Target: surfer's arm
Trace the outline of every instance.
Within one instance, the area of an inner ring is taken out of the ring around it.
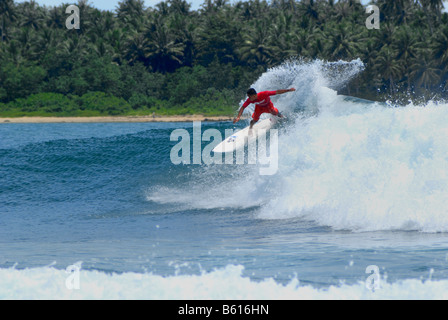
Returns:
[[[283,94],[289,92],[295,91],[297,89],[293,88],[289,88],[291,89],[286,89],[276,90],[276,94]]]
[[[244,109],[242,106],[239,111],[238,115],[233,121],[233,123],[235,123],[239,121],[242,114],[244,110]]]
[[[234,119],[233,123],[235,123],[239,121],[245,108],[249,105],[248,101],[246,101],[242,106],[239,111],[238,116]]]

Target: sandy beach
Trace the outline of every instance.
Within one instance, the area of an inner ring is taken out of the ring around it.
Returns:
[[[87,123],[110,122],[181,122],[204,121],[230,121],[234,118],[227,116],[214,116],[192,115],[187,115],[183,116],[113,116],[89,117],[28,117],[6,118],[0,118],[0,123]]]

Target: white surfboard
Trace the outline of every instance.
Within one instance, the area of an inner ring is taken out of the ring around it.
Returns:
[[[213,149],[213,152],[218,153],[223,153],[232,152],[244,147],[246,143],[258,138],[261,134],[265,134],[277,121],[277,117],[271,117],[259,121],[252,127],[252,131],[249,136],[249,126],[241,130],[236,132],[227,138],[219,144]]]

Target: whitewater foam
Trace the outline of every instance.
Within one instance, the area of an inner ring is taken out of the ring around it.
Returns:
[[[257,169],[238,167],[236,176],[215,178],[214,173],[221,169],[207,168],[206,180],[195,178],[191,179],[203,182],[188,186],[188,191],[194,190],[194,195],[183,188],[175,194],[188,194],[188,198],[182,199],[192,207],[205,208],[259,206],[257,217],[261,219],[277,219],[300,218],[339,230],[362,231],[405,230],[415,230],[423,232],[448,232],[448,139],[448,103],[430,103],[424,106],[407,105],[399,108],[338,95],[336,89],[343,87],[351,79],[364,69],[361,61],[327,63],[319,60],[307,62],[300,60],[291,60],[281,66],[268,70],[252,85],[258,90],[268,90],[280,88],[296,87],[298,91],[275,97],[274,105],[289,114],[291,122],[279,135],[279,169],[277,174],[271,177],[260,177]],[[147,198],[157,201],[176,202],[180,198],[167,191],[163,195],[153,191]],[[206,171],[198,171],[198,177]]]
[[[448,131],[446,124],[448,120],[447,105],[430,105],[426,107],[385,108],[376,106],[361,106],[359,114],[349,105],[349,112],[343,112],[347,102],[336,101],[333,105],[327,108],[323,107],[319,116],[297,121],[288,134],[280,139],[280,149],[289,150],[280,156],[280,174],[274,188],[279,196],[261,209],[259,216],[265,218],[303,217],[337,229],[345,229],[357,231],[390,230],[416,230],[428,232],[448,232],[447,202],[448,198],[448,173],[446,168],[448,145],[446,138]]]
[[[308,115],[317,112],[318,104],[316,100],[321,97],[321,90],[328,88],[334,90],[338,90],[344,87],[351,80],[364,69],[364,65],[360,59],[347,62],[345,61],[329,62],[318,60],[290,59],[278,66],[269,69],[251,86],[258,91],[284,89],[293,87],[297,90],[293,93],[289,93],[272,97],[273,102],[278,109],[288,115],[293,116],[300,112],[306,112]],[[246,110],[247,114],[251,114],[254,108],[251,104]]]
[[[322,289],[317,288],[307,285],[301,285],[299,279],[294,279],[285,285],[279,284],[272,278],[268,278],[261,281],[255,281],[241,275],[244,269],[241,265],[228,265],[226,267],[198,275],[181,275],[165,277],[149,273],[143,274],[136,273],[108,274],[98,271],[91,271],[81,270],[79,289],[68,289],[66,285],[67,273],[63,270],[48,267],[19,270],[13,268],[5,269],[0,269],[0,299],[49,299],[53,300],[98,299],[150,299],[166,300],[170,299],[181,300],[185,299],[242,300],[289,300],[312,299],[320,300],[333,299],[337,300],[354,299],[370,300],[381,299],[448,299],[448,280],[433,281],[429,280],[405,280],[394,283],[381,282],[381,287],[374,292],[368,289],[365,283],[361,282],[351,285],[343,284]]]

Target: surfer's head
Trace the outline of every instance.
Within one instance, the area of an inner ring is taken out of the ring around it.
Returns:
[[[251,101],[255,101],[257,98],[257,93],[255,89],[254,88],[250,88],[247,92],[247,94],[249,98]]]

